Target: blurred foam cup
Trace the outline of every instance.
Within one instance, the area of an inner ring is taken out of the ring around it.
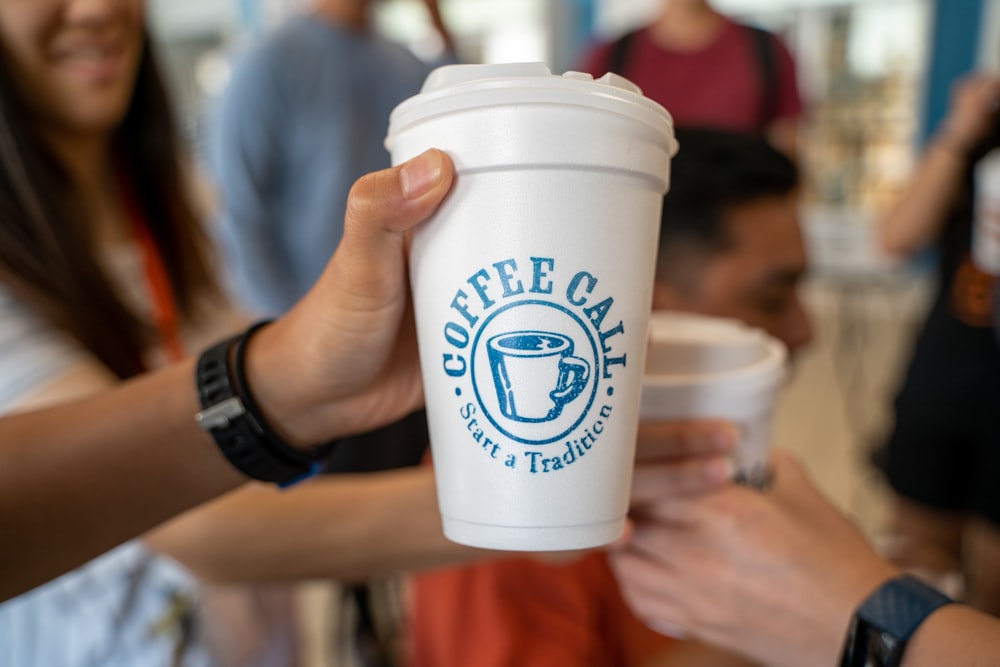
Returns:
[[[737,480],[758,488],[767,487],[770,476],[768,459],[773,411],[778,391],[784,379],[787,354],[784,344],[761,330],[749,327],[735,320],[659,310],[651,316],[649,331],[649,341],[640,412],[643,419],[678,419],[699,418],[724,419],[732,422],[741,430],[735,457]]]
[[[979,161],[974,169],[975,192],[972,252],[973,263],[982,271],[992,275],[1000,275],[1000,149],[995,149]]]
[[[543,63],[445,66],[432,72],[418,95],[400,104],[392,113],[386,145],[397,165],[433,147],[448,152],[457,169],[453,188],[436,214],[415,231],[410,247],[409,266],[434,466],[445,535],[458,543],[505,550],[556,550],[585,548],[612,542],[622,534],[629,493],[662,197],[668,188],[670,159],[676,149],[670,115],[627,80],[610,74],[596,80],[582,72],[553,75]]]

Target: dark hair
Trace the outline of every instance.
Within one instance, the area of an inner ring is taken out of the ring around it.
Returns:
[[[0,280],[19,298],[56,327],[71,335],[120,377],[129,377],[143,371],[141,351],[151,338],[147,327],[124,305],[100,264],[79,190],[31,121],[31,112],[8,66],[0,66]],[[147,35],[128,111],[111,139],[124,176],[128,178],[164,264],[181,314],[192,319],[200,296],[218,290],[206,257],[207,244],[184,186],[176,130],[163,81],[157,69]]]
[[[787,195],[798,186],[798,171],[793,161],[774,147],[762,135],[703,128],[677,129],[679,149],[671,164],[670,189],[664,199],[661,221],[660,252],[661,265],[674,263],[680,255],[704,255],[719,251],[727,245],[726,216],[733,209],[749,202],[768,197]]]

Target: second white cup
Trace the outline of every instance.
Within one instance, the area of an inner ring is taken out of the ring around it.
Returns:
[[[730,420],[740,428],[740,440],[735,456],[738,480],[758,488],[767,487],[770,476],[768,458],[774,404],[785,374],[786,348],[781,342],[762,331],[733,320],[673,312],[656,312],[651,317],[648,349],[639,416],[645,419],[713,418]]]
[[[1000,149],[996,149],[980,160],[974,171],[975,185],[974,221],[972,251],[972,257],[975,264],[981,271],[993,275],[1000,275]]]

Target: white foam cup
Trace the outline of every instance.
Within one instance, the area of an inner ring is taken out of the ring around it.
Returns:
[[[628,501],[661,203],[668,186],[670,157],[676,149],[669,114],[623,78],[610,74],[596,81],[581,72],[555,76],[541,63],[448,66],[432,72],[419,95],[400,104],[392,114],[386,144],[396,165],[434,147],[446,151],[457,166],[454,187],[434,217],[415,230],[410,251],[410,272],[433,457],[445,534],[459,543],[507,550],[552,550],[590,547],[614,541],[622,532]]]
[[[641,400],[641,418],[649,419],[718,418],[734,422],[740,430],[739,444],[734,455],[738,479],[758,488],[766,487],[769,477],[768,457],[774,404],[785,373],[786,349],[783,343],[763,332],[734,320],[674,312],[653,312],[650,323],[649,346]]]
[[[972,254],[973,262],[981,271],[994,275],[1000,275],[1000,149],[995,149],[979,161],[974,170],[975,190]]]

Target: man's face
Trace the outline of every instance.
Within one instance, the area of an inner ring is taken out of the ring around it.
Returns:
[[[798,200],[795,192],[782,196],[766,197],[743,204],[731,211],[725,219],[729,243],[727,247],[698,263],[698,273],[685,289],[658,280],[654,290],[654,308],[680,310],[741,320],[749,325],[761,328],[783,341],[793,352],[813,339],[810,320],[799,298],[798,287],[807,267],[806,253],[798,220]]]

